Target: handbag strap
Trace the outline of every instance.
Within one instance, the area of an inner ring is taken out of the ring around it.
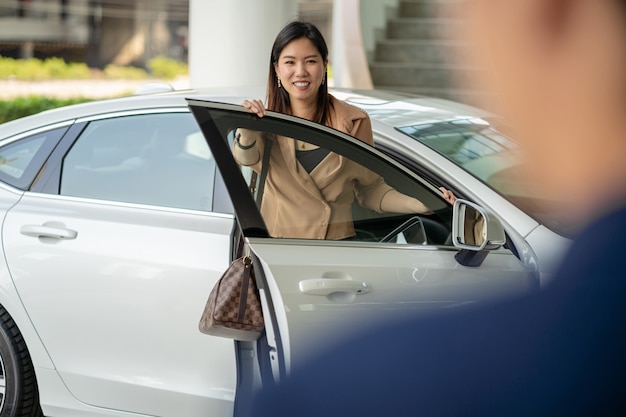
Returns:
[[[261,204],[265,181],[269,164],[269,160],[273,141],[266,138],[265,142],[262,164],[260,177],[255,170],[252,172],[249,189],[253,196],[256,189],[257,183],[259,181],[259,188],[255,200],[256,204],[259,209]],[[242,233],[239,235],[235,258],[241,257],[243,252],[244,241]]]
[[[238,320],[242,320],[245,316],[245,312],[247,303],[248,293],[248,288],[250,283],[252,263],[252,259],[248,256],[244,256],[240,261],[243,262],[244,271],[241,283],[241,288],[239,296]]]
[[[265,144],[261,170],[260,177],[254,170],[251,177],[250,186],[250,191],[253,195],[256,188],[257,182],[259,182],[259,186],[255,201],[256,201],[257,207],[261,208],[260,207],[264,190],[265,180],[266,179],[269,162],[270,152],[271,154],[272,141],[266,138],[264,142]]]

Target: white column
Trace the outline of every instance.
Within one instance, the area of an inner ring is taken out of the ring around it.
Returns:
[[[363,41],[361,22],[361,0],[334,0],[333,5],[333,33],[331,62],[333,69],[333,84],[338,87],[368,89],[373,87]]]
[[[277,34],[286,23],[297,18],[297,0],[190,0],[189,19],[189,65],[190,83],[192,88],[207,87],[221,87],[251,85],[265,85],[267,81],[271,47]]]

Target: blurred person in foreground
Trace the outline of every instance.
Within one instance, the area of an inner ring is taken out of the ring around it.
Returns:
[[[626,374],[626,269],[622,259],[626,232],[626,20],[626,3],[622,0],[467,0],[457,3],[468,23],[467,39],[476,46],[475,57],[490,68],[482,82],[500,95],[498,111],[513,124],[528,158],[528,174],[536,179],[537,186],[569,200],[570,211],[581,224],[581,230],[552,283],[539,294],[470,310],[440,314],[426,319],[406,318],[374,328],[311,359],[277,384],[261,390],[251,405],[250,415],[257,416],[521,416],[626,415],[626,396],[622,393]]]

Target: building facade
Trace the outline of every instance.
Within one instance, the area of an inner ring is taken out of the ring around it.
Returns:
[[[3,0],[0,4],[0,55],[18,58],[45,58],[53,56],[63,58],[68,61],[84,62],[93,67],[103,67],[108,64],[144,66],[154,56],[161,55],[183,61],[187,60],[187,42],[189,7],[189,0]]]
[[[56,56],[71,62],[85,62],[89,67],[103,68],[108,64],[144,67],[151,58],[160,55],[189,63],[192,85],[207,86],[265,82],[267,75],[267,58],[274,36],[287,21],[298,18],[313,22],[320,28],[330,46],[330,62],[337,86],[367,88],[372,87],[466,100],[477,92],[457,89],[458,81],[468,77],[476,69],[463,67],[453,61],[449,56],[459,56],[465,46],[450,39],[447,30],[458,23],[453,19],[442,19],[437,9],[440,4],[453,5],[457,0],[132,0],[0,0],[0,55],[19,58]]]

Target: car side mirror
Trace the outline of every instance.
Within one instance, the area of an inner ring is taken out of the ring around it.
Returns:
[[[452,239],[454,246],[461,249],[456,258],[458,262],[466,266],[479,266],[486,256],[488,251],[498,249],[506,242],[506,238],[503,226],[499,219],[492,214],[486,209],[469,201],[457,199],[453,205]]]

